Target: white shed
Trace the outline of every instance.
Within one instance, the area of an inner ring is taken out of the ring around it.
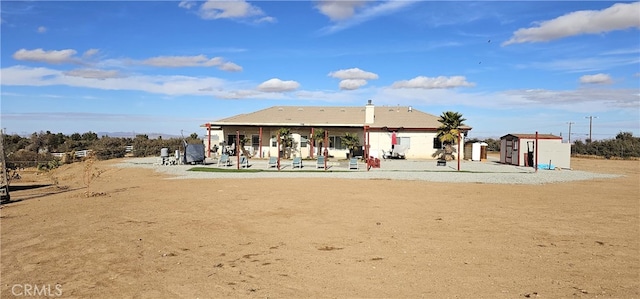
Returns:
[[[484,142],[476,142],[474,143],[469,143],[465,144],[464,153],[464,159],[474,161],[483,161],[487,159],[487,148],[488,144]]]
[[[501,137],[500,160],[501,163],[521,166],[528,166],[533,167],[537,160],[538,168],[561,168],[570,169],[571,148],[569,143],[562,143],[562,137],[549,134],[508,134]]]

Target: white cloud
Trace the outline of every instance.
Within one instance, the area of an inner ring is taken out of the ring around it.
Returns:
[[[216,58],[209,59],[204,55],[198,55],[196,56],[159,56],[146,59],[141,62],[142,64],[147,65],[158,67],[184,67],[205,66],[209,66],[216,65],[220,64],[220,59],[216,57]]]
[[[70,63],[77,63],[80,61],[73,56],[78,52],[72,49],[44,51],[43,49],[39,48],[40,49],[31,50],[21,49],[17,51],[13,54],[13,58],[17,60],[40,62],[55,64]]]
[[[160,56],[154,57],[141,61],[142,64],[158,67],[217,67],[222,70],[227,71],[242,71],[242,67],[236,64],[226,61],[221,57],[215,57],[210,59],[204,55],[197,55],[195,56]]]
[[[255,20],[254,22],[259,24],[260,23],[273,23],[277,22],[277,19],[273,17],[270,16],[266,16]]]
[[[324,34],[331,34],[363,23],[380,16],[387,15],[411,5],[418,1],[412,0],[406,0],[400,1],[396,0],[392,0],[380,2],[366,1],[341,1],[320,1],[316,7],[322,13],[329,17],[329,18],[336,23],[319,31]],[[373,5],[364,5],[361,3],[376,3]],[[355,8],[360,8],[359,10]]]
[[[231,72],[238,72],[243,70],[244,69],[240,66],[234,63],[230,62],[223,62],[217,67],[221,70]]]
[[[580,77],[580,83],[585,84],[608,84],[612,83],[612,79],[611,79],[610,75],[601,73],[593,75],[585,75]]]
[[[266,16],[265,14],[260,8],[249,3],[244,0],[226,0],[222,1],[218,0],[208,0],[201,4],[198,10],[198,15],[203,19],[209,20],[224,19],[244,20],[253,19],[253,23],[273,23],[277,21],[274,17]],[[197,5],[200,2],[184,0],[179,3],[179,7],[189,10]]]
[[[446,76],[430,77],[419,76],[409,80],[405,80],[397,81],[392,84],[392,88],[408,88],[431,89],[445,89],[459,87],[472,87],[476,84],[468,82],[464,76],[460,76],[444,77]]]
[[[99,50],[97,49],[90,49],[86,51],[85,52],[83,55],[84,58],[89,58],[96,55],[97,53],[98,55]]]
[[[339,88],[342,90],[354,90],[366,85],[368,80],[379,79],[378,75],[374,73],[365,71],[358,68],[353,68],[349,69],[344,69],[332,72],[327,75],[334,78],[342,79],[339,84]]]
[[[634,48],[627,48],[611,50],[602,53],[599,55],[628,55],[626,54],[636,55],[640,54],[640,48],[636,48],[638,47]]]
[[[227,87],[233,88],[234,85],[221,79],[208,77],[203,78],[184,76],[154,76],[138,75],[126,77],[121,77],[105,78],[101,80],[97,80],[80,76],[68,76],[62,71],[44,68],[33,68],[21,66],[15,66],[1,69],[0,70],[1,82],[3,86],[64,86],[88,88],[107,90],[130,90],[147,92],[155,94],[173,95],[213,95]],[[203,91],[207,89],[214,91]]]
[[[40,33],[45,33],[47,32],[47,28],[45,26],[41,26],[37,28],[37,32]]]
[[[86,78],[95,79],[102,79],[113,78],[124,77],[116,70],[109,70],[87,69],[77,69],[75,70],[67,71],[63,72],[64,75],[69,76]]]
[[[436,89],[380,88],[359,97],[373,99],[377,105],[417,105],[454,107],[459,106],[476,107],[486,109],[508,110],[513,109],[547,109],[572,112],[589,113],[622,109],[636,110],[640,108],[640,97],[637,90],[631,89],[587,88],[582,88],[571,90],[526,89],[514,90],[507,90],[491,92],[464,92],[454,89]]]
[[[317,2],[316,8],[323,14],[330,18],[333,21],[348,19],[354,15],[356,8],[362,7],[368,2],[363,0],[357,1],[351,1],[329,0],[322,0]]]
[[[516,97],[525,100],[523,103],[529,105],[558,109],[577,112],[604,111],[614,108],[640,108],[640,98],[635,90],[623,89],[581,88],[574,90],[546,90],[542,89],[524,90],[514,90],[502,92],[503,94]],[[507,104],[518,104],[515,101]]]
[[[182,8],[189,9],[196,5],[196,1],[188,1],[184,0],[180,2],[178,6]]]
[[[365,71],[358,68],[353,68],[349,69],[345,69],[331,72],[327,75],[334,78],[346,80],[344,79],[362,79],[366,80],[379,79],[377,74]]]
[[[536,42],[544,42],[576,35],[589,34],[596,34],[635,27],[640,27],[640,19],[639,15],[640,7],[640,2],[632,3],[617,3],[608,8],[598,11],[590,10],[578,11],[567,14],[551,20],[540,22],[537,27],[525,28],[518,29],[509,40],[501,44],[504,46],[517,43]]]
[[[118,76],[112,71],[97,72],[83,71],[75,71],[67,72],[45,68],[36,68],[21,66],[15,66],[0,69],[1,86],[63,86],[87,88],[103,90],[130,90],[170,96],[192,95],[213,97],[223,99],[260,99],[305,100],[335,102],[338,106],[346,103],[363,104],[361,99],[374,99],[375,105],[431,105],[480,107],[490,109],[514,109],[545,108],[559,111],[582,112],[589,113],[619,109],[628,109],[636,112],[640,107],[640,98],[637,89],[583,88],[573,90],[551,90],[537,89],[471,93],[453,89],[397,88],[391,87],[376,88],[372,87],[346,92],[311,90],[298,90],[294,92],[285,93],[299,88],[300,84],[294,81],[283,81],[279,79],[272,79],[262,83],[258,89],[250,82],[242,81],[236,82],[210,77],[172,76],[155,76],[131,74],[127,77]],[[95,79],[102,76],[102,80]]]
[[[244,18],[259,15],[263,15],[261,9],[241,0],[223,1],[211,0],[205,2],[200,8],[200,16],[206,19],[238,18]]]
[[[526,68],[530,67],[535,68],[555,71],[578,72],[594,72],[609,69],[620,66],[631,65],[640,63],[640,57],[634,55],[626,57],[613,56],[578,58],[557,60],[541,62],[532,62],[525,64],[516,65],[516,68]]]
[[[346,80],[342,80],[339,84],[340,89],[343,90],[354,90],[366,85],[368,81],[361,79],[344,79]]]
[[[218,91],[215,96],[222,99],[239,99],[252,98],[259,97],[261,93],[257,91],[253,90],[233,90],[229,91]]]
[[[300,84],[295,81],[284,81],[277,78],[273,78],[262,83],[258,85],[257,89],[264,92],[282,92],[291,91],[299,88]]]

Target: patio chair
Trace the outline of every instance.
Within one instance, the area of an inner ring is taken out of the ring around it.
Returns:
[[[231,161],[229,157],[230,156],[226,154],[222,154],[224,155],[221,155],[218,161],[217,166],[222,166],[220,165],[227,166],[231,166]]]
[[[303,167],[302,162],[302,158],[300,157],[294,157],[293,161],[292,162],[292,168],[295,169],[296,167],[301,169]]]
[[[317,157],[316,168],[324,168],[325,166],[325,157],[323,156],[319,156]]]
[[[268,163],[267,168],[276,167],[277,167],[277,157],[270,157]]]
[[[357,158],[350,158],[349,163],[349,169],[354,169],[358,170],[359,169],[358,160]]]

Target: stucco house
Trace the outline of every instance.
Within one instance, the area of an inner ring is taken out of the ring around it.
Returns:
[[[278,155],[276,136],[279,128],[289,128],[295,143],[293,154],[304,158],[317,156],[318,151],[316,145],[310,139],[315,130],[321,129],[328,132],[328,154],[337,158],[345,158],[348,151],[340,139],[346,132],[356,134],[363,146],[368,138],[370,156],[382,159],[383,152],[389,152],[394,142],[406,149],[405,157],[409,159],[434,159],[433,154],[442,147],[436,136],[440,123],[437,116],[414,109],[410,106],[375,106],[370,102],[364,106],[359,107],[311,106],[276,106],[245,114],[237,115],[200,125],[207,131],[203,140],[208,151],[216,147],[234,144],[238,135],[248,140],[244,147],[252,157],[265,157]],[[464,135],[472,128],[464,125],[461,129]],[[461,145],[461,158],[463,149]]]

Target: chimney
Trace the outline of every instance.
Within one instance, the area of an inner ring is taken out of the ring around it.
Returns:
[[[372,105],[372,100],[368,100],[368,102],[366,106],[365,107],[365,124],[373,124],[375,119],[374,110],[375,108],[373,104]]]
[[[412,112],[412,106],[408,106],[408,112]]]

